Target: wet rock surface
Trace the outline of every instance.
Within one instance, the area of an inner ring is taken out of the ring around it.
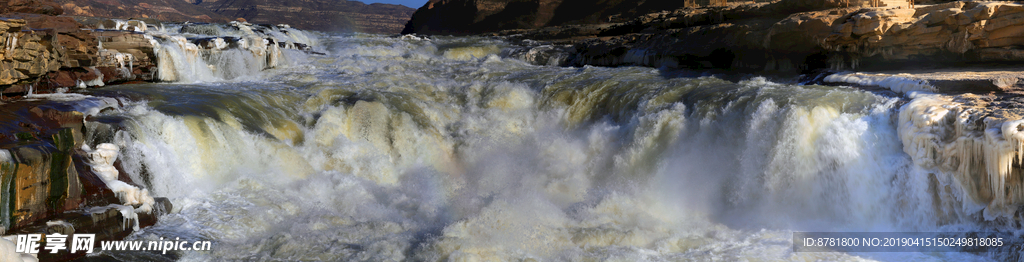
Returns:
[[[5,234],[50,234],[56,232],[63,234],[86,233],[97,235],[97,240],[113,240],[120,239],[143,227],[155,224],[157,216],[171,211],[171,203],[165,199],[157,199],[155,205],[147,213],[140,210],[144,205],[124,205],[117,192],[112,191],[109,185],[94,172],[96,166],[89,163],[90,153],[84,149],[87,116],[81,112],[84,108],[77,102],[64,102],[35,99],[26,99],[0,105],[0,184],[0,224]],[[84,253],[72,254],[66,252],[38,254],[41,261],[62,261],[84,256]],[[127,183],[136,184],[128,176],[120,176]],[[109,107],[110,100],[107,105],[92,103],[101,107]]]

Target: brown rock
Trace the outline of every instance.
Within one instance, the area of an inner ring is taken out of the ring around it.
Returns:
[[[60,5],[53,1],[47,0],[4,0],[0,2],[0,13],[24,13],[50,15],[60,15],[64,13],[63,9]]]
[[[33,14],[8,14],[22,19],[0,19],[0,29],[7,29],[0,32],[0,50],[0,85],[8,85],[36,78],[58,70],[64,66],[74,67],[80,65],[79,60],[68,60],[68,53],[81,57],[88,54],[90,50],[82,41],[71,41],[70,35],[88,35],[77,28],[81,25],[70,18]],[[43,92],[48,91],[48,87],[42,86],[35,91]],[[12,92],[17,89],[7,88],[0,92]],[[32,28],[32,26],[39,27],[53,27],[51,28]]]
[[[14,190],[12,197],[8,200],[13,209],[10,225],[14,228],[25,226],[34,222],[68,210],[78,208],[82,188],[78,181],[77,171],[71,163],[71,156],[69,151],[62,151],[45,143],[33,143],[8,149],[18,160],[13,169],[13,173],[4,173]],[[71,139],[71,129],[66,129],[66,138]]]
[[[225,22],[231,19],[212,12],[202,7],[179,0],[56,0],[66,11],[66,15],[95,17],[116,18],[126,19],[131,18],[146,17],[166,21],[183,22],[187,21],[198,22]]]
[[[26,17],[27,27],[34,29],[53,29],[60,33],[72,33],[80,31],[83,26],[70,17],[37,16]]]

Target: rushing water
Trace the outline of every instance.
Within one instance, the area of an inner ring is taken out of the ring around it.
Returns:
[[[871,260],[984,260],[992,257],[955,253],[794,253],[791,239],[793,231],[929,231],[1008,230],[1004,223],[979,218],[978,209],[962,203],[959,195],[935,193],[936,182],[904,152],[896,124],[903,98],[843,87],[780,84],[756,77],[734,83],[713,77],[683,78],[648,67],[570,68],[531,65],[520,59],[500,56],[508,45],[496,40],[470,38],[405,39],[358,35],[321,38],[322,56],[284,49],[285,65],[243,78],[205,76],[198,82],[110,86],[89,92],[92,96],[117,97],[123,105],[89,122],[88,144],[115,143],[126,171],[155,195],[169,197],[177,210],[130,238],[143,240],[172,239],[214,241],[212,252],[177,251],[169,253],[115,252],[105,254],[121,260],[170,260],[193,261],[248,260],[394,261],[399,260],[504,261]]]

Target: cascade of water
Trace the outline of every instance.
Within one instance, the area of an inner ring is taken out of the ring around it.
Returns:
[[[733,83],[715,78],[669,78],[652,68],[568,68],[537,66],[516,59],[499,57],[507,42],[474,38],[402,39],[358,36],[323,39],[329,54],[276,70],[264,78],[232,85],[202,84],[194,86],[153,85],[149,88],[117,89],[148,98],[111,113],[127,119],[90,138],[90,142],[118,144],[126,173],[148,184],[155,195],[170,196],[180,211],[143,238],[210,236],[222,241],[217,251],[182,253],[184,259],[207,260],[587,260],[857,260],[859,253],[792,253],[793,231],[852,231],[1011,230],[978,218],[979,206],[964,201],[964,177],[988,169],[984,182],[997,186],[1019,156],[1016,147],[979,148],[979,142],[1020,147],[1019,122],[1007,122],[999,132],[951,146],[943,144],[952,111],[920,96],[900,108],[901,99],[843,87],[787,85],[756,78]],[[279,42],[258,38],[230,38],[228,47],[189,59],[190,43],[183,38],[158,38],[170,81],[214,81],[243,77],[280,64],[271,59]],[[925,259],[933,254],[902,253],[879,255],[882,260]],[[954,155],[974,157],[957,167],[944,161]],[[969,254],[934,254],[940,259],[979,259]],[[953,175],[936,175],[933,166]],[[993,193],[1016,194],[1015,188]]]

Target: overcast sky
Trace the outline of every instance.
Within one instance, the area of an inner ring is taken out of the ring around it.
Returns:
[[[404,5],[413,8],[418,8],[424,5],[427,1],[428,0],[363,0],[362,2],[369,4],[372,3],[378,3],[399,4]]]

